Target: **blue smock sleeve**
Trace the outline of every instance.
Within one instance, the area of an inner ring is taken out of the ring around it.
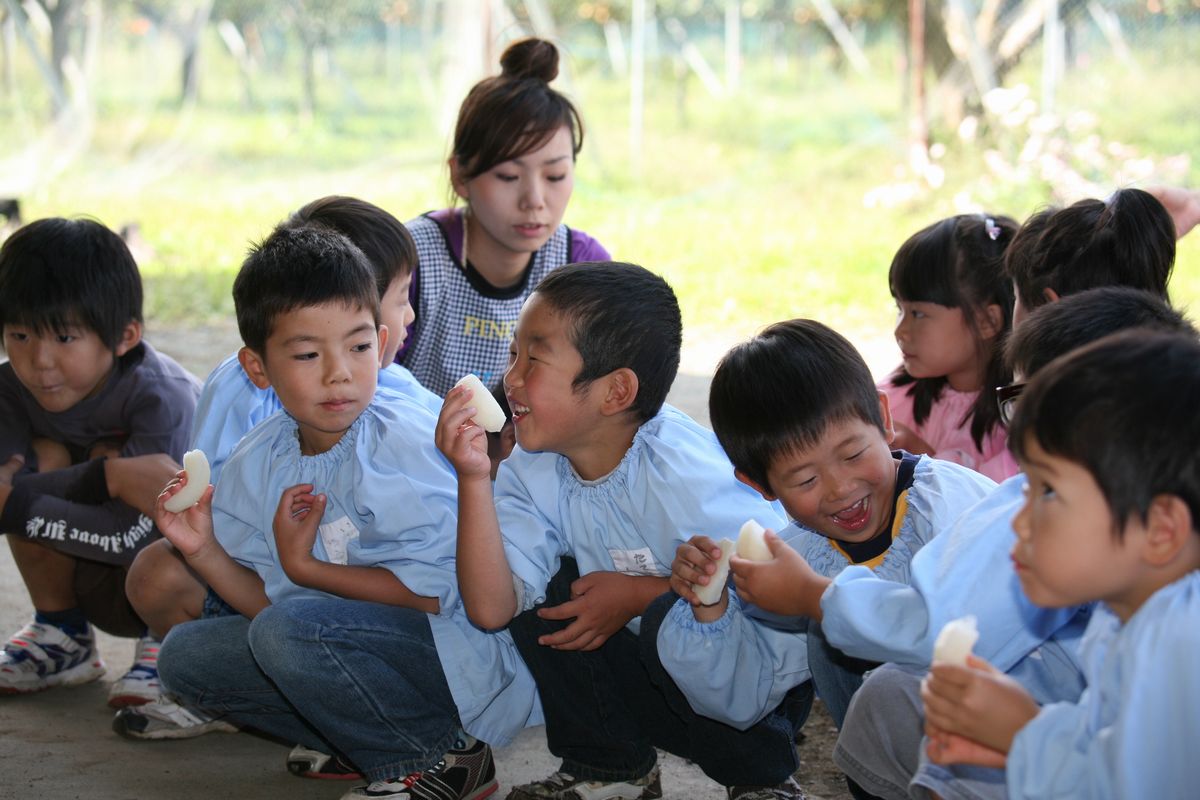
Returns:
[[[934,538],[911,559],[909,583],[881,579],[865,567],[850,566],[839,574],[822,597],[823,631],[831,643],[853,657],[927,667],[931,661],[934,640],[945,623],[964,614],[976,615],[981,635],[975,652],[1005,672],[1076,615],[1077,609],[1041,609],[1026,600],[1011,564],[1010,550],[1016,538],[1010,523],[1023,502],[1024,476],[1014,476],[955,518],[945,519],[946,530]]]
[[[526,452],[517,446],[499,468],[495,486],[495,505],[509,568],[515,579],[523,585],[518,612],[527,610],[544,601],[546,586],[558,569],[561,557],[570,554],[567,540],[563,533],[558,506],[560,487],[557,464],[558,456],[554,454]]]
[[[750,616],[746,605],[731,590],[726,611],[720,619],[710,623],[698,622],[687,602],[681,599],[672,607],[659,630],[657,646],[661,662],[697,713],[726,723],[743,731],[780,705],[787,691],[809,679],[806,638],[802,632],[778,628]]]

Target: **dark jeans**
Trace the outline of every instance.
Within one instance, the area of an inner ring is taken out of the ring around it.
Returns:
[[[545,714],[549,750],[562,760],[562,770],[578,778],[606,781],[627,780],[643,776],[656,762],[655,746],[694,762],[712,779],[723,785],[776,785],[787,779],[798,767],[794,736],[808,715],[813,696],[810,682],[794,688],[777,709],[745,732],[695,713],[659,661],[656,642],[660,625],[678,596],[668,592],[650,603],[642,617],[640,636],[624,628],[592,652],[557,650],[537,644],[538,637],[563,629],[570,621],[543,620],[532,609],[517,616],[509,626],[517,646],[536,681]],[[569,600],[571,583],[579,577],[575,561],[563,558],[561,569],[547,587],[547,607]]]
[[[809,666],[817,696],[821,698],[826,708],[839,730],[841,729],[852,697],[861,685],[866,672],[879,666],[879,663],[850,657],[828,643],[819,622],[810,621],[807,632],[807,647]]]

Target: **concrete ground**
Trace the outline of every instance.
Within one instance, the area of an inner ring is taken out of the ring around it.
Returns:
[[[40,798],[101,800],[286,798],[333,800],[354,784],[302,780],[290,775],[284,767],[289,746],[247,734],[211,734],[187,741],[133,742],[118,737],[110,728],[112,712],[106,705],[107,686],[131,664],[134,642],[99,634],[97,643],[109,669],[104,679],[85,686],[54,690],[35,695],[0,697],[0,758],[8,769],[0,786],[0,798]],[[239,343],[232,327],[173,330],[155,328],[150,337],[156,346],[202,377]],[[813,799],[850,797],[828,755],[836,732],[818,704],[800,747],[803,765],[797,777]],[[542,727],[525,731],[515,742],[495,751],[501,798],[512,785],[546,777],[558,764],[547,751]],[[724,797],[724,791],[689,763],[664,753],[661,761],[664,796],[669,799],[714,800]],[[0,547],[0,636],[15,632],[31,618],[29,601],[7,547]],[[668,400],[707,425],[707,376],[681,373]]]

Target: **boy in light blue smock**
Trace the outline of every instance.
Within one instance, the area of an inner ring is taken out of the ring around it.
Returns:
[[[273,387],[284,408],[245,436],[225,465],[218,488],[182,514],[167,512],[161,501],[157,517],[190,566],[241,614],[207,618],[175,626],[164,643],[159,664],[164,685],[185,702],[315,750],[338,755],[370,781],[345,797],[482,798],[496,788],[489,742],[502,743],[538,716],[535,686],[507,634],[478,631],[463,613],[454,578],[455,497],[451,468],[432,445],[427,411],[409,399],[375,393],[384,333],[379,326],[378,299],[365,258],[346,238],[325,228],[281,226],[249,256],[233,286],[246,373],[258,388]]]
[[[504,381],[519,445],[499,469],[493,494],[483,430],[471,423],[479,400],[461,388],[449,392],[438,428],[438,446],[454,463],[459,475],[459,587],[470,618],[486,630],[508,626],[539,687],[550,751],[562,759],[561,769],[544,780],[513,788],[511,800],[577,797],[654,798],[663,796],[655,746],[690,759],[738,798],[803,796],[791,776],[797,766],[793,735],[806,713],[809,696],[799,690],[749,730],[739,731],[696,714],[663,671],[654,646],[658,625],[674,597],[667,592],[669,566],[676,547],[692,534],[731,535],[751,516],[773,526],[783,522],[778,508],[734,480],[732,467],[711,433],[663,402],[678,368],[682,330],[677,300],[666,282],[639,266],[607,262],[564,266],[543,279],[521,312]]]
[[[839,727],[849,699],[872,664],[852,660],[826,642],[814,620],[763,620],[761,610],[794,618],[803,613],[796,579],[814,573],[832,576],[858,563],[889,579],[905,583],[913,555],[966,508],[995,488],[991,480],[958,464],[888,449],[893,433],[886,395],[876,390],[865,362],[849,342],[830,328],[811,320],[792,320],[770,326],[757,337],[731,350],[718,365],[710,389],[710,409],[715,431],[742,480],[771,500],[778,499],[794,522],[769,540],[775,559],[762,564],[734,558],[736,594],[726,591],[714,605],[702,606],[690,585],[710,581],[720,552],[712,540],[699,535],[681,548],[672,570],[672,586],[683,598],[667,617],[657,643],[665,665],[698,710],[742,727],[753,723],[810,671],[817,691]]]
[[[320,225],[343,234],[362,251],[372,269],[380,300],[380,323],[388,329],[383,353],[385,368],[379,372],[378,389],[410,398],[431,411],[429,436],[442,401],[419,384],[410,371],[392,362],[414,314],[408,300],[409,284],[417,257],[412,239],[402,223],[382,208],[353,197],[327,196],[308,203],[285,220],[286,226]],[[211,482],[216,484],[225,462],[244,434],[283,408],[275,391],[269,386],[262,389],[251,380],[235,352],[218,365],[204,382],[191,433],[191,448],[204,451],[211,466]],[[160,640],[175,625],[227,607],[199,581],[169,542],[163,541],[146,548],[133,563],[127,583],[130,602]],[[183,709],[169,697],[159,697],[151,704],[118,712],[112,725],[119,734],[134,739],[189,738],[214,729],[210,718],[200,709]],[[305,774],[305,764],[288,762],[291,769]]]
[[[1011,521],[1022,505],[1026,479],[1018,474],[960,517],[952,528],[935,539],[912,560],[912,580],[907,586],[884,580],[865,570],[846,570],[831,581],[823,579],[813,582],[826,634],[835,645],[856,656],[894,662],[872,672],[855,697],[833,755],[836,762],[863,791],[885,798],[908,797],[910,782],[953,781],[980,796],[1003,792],[1003,774],[962,764],[946,767],[921,760],[922,723],[918,693],[921,674],[929,667],[935,638],[947,621],[969,614],[976,618],[980,636],[974,652],[1022,684],[1039,703],[1075,701],[1085,686],[1078,648],[1091,611],[1091,604],[1073,608],[1043,608],[1030,603],[1022,592],[1010,557],[1015,538]],[[1034,310],[1009,339],[1006,356],[1015,376],[1029,379],[1058,357],[1116,331],[1137,328],[1196,335],[1189,323],[1155,294],[1124,287],[1107,287],[1081,292]],[[1025,383],[1018,383],[999,394],[1004,397],[1016,396]]]
[[[964,665],[935,664],[922,690],[931,760],[1005,767],[1007,797],[1178,798],[1194,796],[1200,777],[1194,744],[1200,740],[1200,682],[1194,666],[1200,642],[1200,470],[1194,447],[1200,436],[1194,398],[1200,396],[1200,345],[1193,336],[1136,331],[1109,337],[1055,362],[1026,387],[1012,423],[1010,441],[1029,482],[1025,504],[1013,522],[1017,536],[1011,555],[1024,592],[1036,605],[1065,608],[1099,600],[1080,647],[1088,686],[1078,701],[1039,706],[1026,690],[977,656]],[[965,796],[952,781],[920,784],[943,797]]]

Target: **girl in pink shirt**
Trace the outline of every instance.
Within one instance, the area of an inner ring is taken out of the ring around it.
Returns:
[[[1018,227],[1014,220],[999,215],[957,215],[940,221],[911,236],[896,253],[889,271],[889,286],[899,308],[895,336],[903,358],[902,364],[882,383],[897,431],[894,447],[960,463],[1000,482],[1018,471],[1006,445],[1007,439],[993,390],[1012,381],[1004,365],[1001,344],[1011,325],[1013,292],[1003,268],[1004,253]]]

